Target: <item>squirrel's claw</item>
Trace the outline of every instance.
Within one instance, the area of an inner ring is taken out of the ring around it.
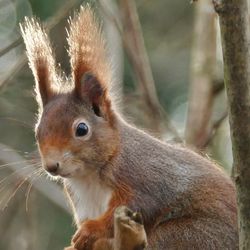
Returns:
[[[92,248],[92,246],[95,241],[95,238],[92,233],[91,235],[84,227],[80,227],[82,228],[79,228],[75,235],[73,236],[72,243],[75,249],[78,250],[91,250]]]
[[[72,246],[64,248],[64,250],[78,250],[76,249]]]

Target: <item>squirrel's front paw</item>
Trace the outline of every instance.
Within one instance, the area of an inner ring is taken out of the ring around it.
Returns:
[[[145,249],[147,245],[147,238],[143,223],[143,220],[141,214],[136,212],[132,212],[131,210],[124,206],[121,206],[116,209],[114,217],[115,217],[115,229],[116,233],[120,236],[119,240],[119,244],[123,246],[126,245],[127,249]]]
[[[92,247],[94,243],[98,238],[96,234],[92,232],[89,231],[86,227],[82,226],[83,227],[80,227],[73,237],[72,242],[72,244],[76,250],[92,250]]]
[[[64,248],[64,250],[77,250],[72,246]]]

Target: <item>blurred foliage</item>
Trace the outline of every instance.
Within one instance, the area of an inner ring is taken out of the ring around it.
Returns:
[[[57,9],[60,8],[61,5],[65,4],[66,0],[61,0],[47,1],[43,1],[31,0],[29,1],[32,7],[33,15],[38,16],[41,20],[45,20],[51,16],[53,16]]]
[[[136,0],[147,48],[160,101],[171,117],[178,130],[182,133],[185,127],[185,120],[187,105],[191,53],[193,30],[193,18],[194,14],[193,7],[188,1],[177,0],[173,1],[169,0],[150,1],[146,0]],[[37,191],[32,189],[29,204],[29,210],[25,212],[25,193],[27,189],[27,184],[18,193],[3,212],[0,209],[0,250],[8,250],[17,249],[44,250],[60,250],[70,242],[70,238],[74,231],[71,216],[51,202]],[[36,148],[33,130],[36,119],[36,112],[37,106],[33,97],[33,88],[34,80],[27,65],[18,72],[12,72],[15,63],[22,53],[24,45],[20,45],[0,58],[0,81],[4,81],[5,77],[11,72],[8,82],[0,91],[0,143],[10,146],[22,155],[26,152],[33,152]],[[35,15],[44,21],[51,17],[68,0],[42,0],[0,0],[0,50],[4,48],[19,37],[18,23],[26,16]],[[222,126],[219,131],[209,152],[215,158],[219,160],[228,168],[231,163],[231,147],[229,141],[228,127]],[[61,62],[63,68],[69,73],[69,67],[65,44],[65,25],[67,25],[67,15],[64,20],[58,23],[51,33],[52,41],[56,49],[57,57]],[[132,69],[125,54],[123,84],[125,96],[133,91],[135,83]],[[0,182],[0,201],[11,186],[17,184],[12,182],[10,177],[7,184]],[[217,100],[216,110],[225,108],[225,98],[222,94]],[[0,168],[1,179],[11,173]],[[131,118],[136,122],[136,116]]]

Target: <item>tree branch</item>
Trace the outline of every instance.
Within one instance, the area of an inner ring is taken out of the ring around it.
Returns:
[[[212,125],[211,120],[214,95],[214,82],[216,59],[216,37],[215,14],[210,0],[204,0],[196,3],[196,9],[195,28],[193,46],[193,56],[191,72],[191,84],[189,98],[189,103],[186,128],[185,134],[186,142],[200,148],[206,143],[208,137],[209,137]]]
[[[22,38],[20,37],[18,38],[6,47],[4,49],[0,50],[0,57],[4,55],[14,48],[15,48],[22,43]]]
[[[209,134],[208,135],[207,139],[202,146],[202,148],[206,148],[212,141],[215,136],[217,131],[228,116],[228,112],[226,110],[217,121],[215,121],[211,129]]]
[[[237,190],[239,226],[240,238],[240,249],[250,249],[250,162],[250,89],[250,60],[249,43],[250,41],[248,7],[247,0],[213,0],[214,7],[219,16],[222,42],[224,65],[224,73],[226,89],[228,98],[229,116],[233,154],[233,172]]]
[[[124,32],[123,36],[125,48],[130,61],[133,66],[137,81],[137,90],[141,97],[146,108],[146,112],[145,112],[150,124],[150,128],[155,130],[161,133],[166,132],[166,127],[176,138],[180,139],[178,133],[174,127],[171,123],[166,113],[163,109],[159,102],[156,91],[153,77],[149,61],[146,50],[142,33],[139,19],[136,7],[134,0],[120,0]]]

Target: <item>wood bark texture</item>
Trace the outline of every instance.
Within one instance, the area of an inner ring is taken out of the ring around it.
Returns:
[[[249,44],[249,21],[247,0],[213,0],[214,7],[219,16],[222,42],[224,65],[224,75],[227,94],[228,98],[229,116],[233,154],[233,176],[236,184],[238,199],[239,237],[240,249],[250,249],[250,145],[250,77]]]

